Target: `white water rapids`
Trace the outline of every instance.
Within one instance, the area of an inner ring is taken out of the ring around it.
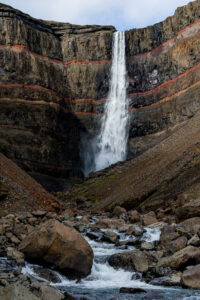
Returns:
[[[53,286],[55,286],[64,292],[64,291],[68,292],[78,300],[145,300],[169,300],[173,299],[180,300],[200,300],[199,291],[189,290],[173,287],[167,287],[155,286],[145,283],[142,279],[134,280],[132,277],[134,273],[120,269],[116,270],[108,264],[108,259],[112,254],[121,252],[122,253],[135,249],[130,245],[126,250],[111,244],[104,242],[90,240],[88,237],[84,236],[91,246],[94,252],[94,261],[91,274],[80,281],[67,279],[66,277],[54,271],[54,272],[61,281],[58,283],[48,282]],[[158,228],[153,229],[145,227],[146,231],[141,240],[148,241],[158,241],[160,238],[160,229]],[[119,291],[120,287],[137,288],[141,288],[147,291],[146,295],[143,293],[134,295],[128,294],[120,294]],[[40,281],[45,281],[44,279],[38,276],[34,269],[36,266],[26,263],[26,266],[22,270],[22,274],[29,274]],[[117,230],[110,230],[117,233],[120,237],[120,241],[132,238],[132,236],[127,236],[123,233],[121,233]]]
[[[127,82],[126,81],[126,69],[125,46],[125,32],[115,32],[113,35],[113,51],[112,56],[111,77],[108,97],[104,109],[104,114],[101,120],[100,132],[92,141],[90,144],[93,152],[93,160],[92,165],[86,167],[85,173],[87,174],[92,171],[95,172],[103,169],[115,163],[126,159],[127,150],[128,128],[128,122],[129,118],[128,109],[128,99],[126,95]],[[87,160],[88,153],[86,153],[85,160]]]

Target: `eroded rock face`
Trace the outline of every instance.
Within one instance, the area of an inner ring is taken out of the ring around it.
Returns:
[[[80,234],[72,227],[66,226],[55,220],[50,220],[43,224],[38,227],[29,234],[26,237],[22,242],[19,247],[20,251],[25,254],[26,259],[33,260],[40,263],[54,265],[57,269],[71,278],[79,278],[84,277],[90,274],[93,262],[93,252],[90,246]]]
[[[1,69],[0,98],[1,113],[0,124],[1,131],[0,140],[0,150],[18,163],[50,190],[62,190],[72,183],[66,183],[66,178],[76,178],[81,176],[81,169],[79,148],[82,135],[92,136],[97,128],[109,87],[109,74],[112,52],[112,35],[115,30],[112,26],[83,26],[38,20],[8,6],[0,4],[0,65]],[[135,29],[126,32],[126,46],[127,66],[129,82],[128,92],[130,100],[130,116],[129,153],[131,157],[159,143],[170,134],[169,128],[189,119],[200,109],[199,100],[199,39],[200,25],[199,21],[200,1],[198,0],[176,10],[175,15],[160,23],[144,29]]]

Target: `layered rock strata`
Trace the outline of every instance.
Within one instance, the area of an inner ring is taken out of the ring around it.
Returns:
[[[81,26],[69,24],[38,20],[8,6],[0,4],[0,105],[1,109],[0,122],[0,147],[3,152],[23,167],[44,184],[51,182],[50,189],[55,190],[67,187],[64,179],[54,186],[55,178],[70,178],[80,176],[80,141],[83,133],[93,134],[98,126],[109,87],[109,74],[112,51],[112,35],[115,30],[112,26]],[[200,28],[200,1],[198,0],[176,10],[175,15],[158,24],[142,29],[134,29],[126,32],[126,50],[129,85],[128,90],[131,120],[129,144],[129,151],[130,157],[151,147],[170,135],[169,128],[189,119],[199,110],[199,90],[200,58],[199,54]]]

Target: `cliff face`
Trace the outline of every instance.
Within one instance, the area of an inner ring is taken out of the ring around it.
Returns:
[[[54,183],[59,176],[58,189],[64,187],[66,181],[60,178],[76,177],[81,175],[80,166],[80,140],[83,133],[93,134],[103,111],[103,106],[109,89],[109,74],[112,51],[112,35],[115,30],[112,26],[79,26],[70,24],[36,20],[8,6],[0,4],[0,148],[2,152],[14,160],[39,180],[44,183],[49,182]],[[160,23],[144,29],[135,29],[126,32],[126,44],[127,66],[129,83],[128,92],[130,100],[130,107],[131,123],[129,145],[129,153],[130,157],[151,147],[170,135],[170,130],[182,122],[190,119],[200,108],[199,100],[200,86],[199,78],[200,72],[200,56],[199,52],[200,40],[200,0],[197,0],[184,7],[177,9],[175,15]]]
[[[3,153],[16,161],[40,181],[54,183],[55,177],[65,178],[70,177],[76,177],[81,175],[79,153],[80,134],[87,130],[84,123],[78,118],[79,108],[82,102],[82,98],[96,98],[106,96],[108,89],[109,66],[108,61],[111,57],[113,27],[89,26],[76,26],[69,24],[47,22],[36,20],[1,3],[0,8],[0,127],[0,148]],[[88,111],[92,111],[90,104],[86,99],[88,106]],[[66,182],[59,180],[59,186]],[[47,175],[53,177],[51,182]],[[73,101],[80,98],[80,101]]]

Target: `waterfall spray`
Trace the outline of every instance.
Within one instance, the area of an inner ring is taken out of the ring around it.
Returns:
[[[98,171],[107,167],[119,161],[122,161],[126,159],[127,148],[128,130],[127,126],[129,117],[128,114],[128,100],[126,94],[126,70],[125,47],[125,32],[116,32],[113,36],[113,50],[111,72],[111,77],[109,93],[106,103],[105,102],[104,114],[101,120],[101,125],[100,132],[96,138],[93,141],[92,145],[94,154],[94,159],[92,168],[88,171]]]

